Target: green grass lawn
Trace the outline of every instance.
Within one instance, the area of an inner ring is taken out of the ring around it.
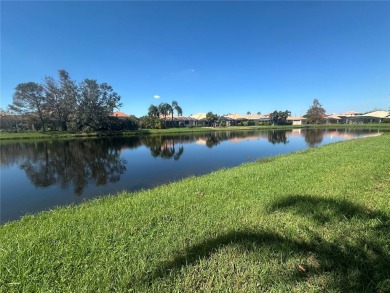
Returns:
[[[251,163],[132,194],[125,194],[93,200],[81,205],[63,208],[28,216],[0,227],[0,292],[7,292],[263,292],[390,292],[390,134],[332,144],[310,150]]]

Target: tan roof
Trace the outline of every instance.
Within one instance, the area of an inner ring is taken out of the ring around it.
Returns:
[[[368,117],[381,118],[385,118],[390,116],[390,112],[388,111],[375,111],[368,113],[360,116],[363,117]]]
[[[349,111],[347,112],[346,112],[340,115],[345,116],[353,116],[361,114],[363,114],[358,112],[353,111]]]
[[[325,116],[325,119],[329,119],[340,120],[342,119],[338,116],[334,114],[330,115],[329,114],[326,118]]]
[[[120,111],[115,111],[117,112],[113,112],[111,116],[112,116],[120,118],[128,118],[132,116]]]
[[[252,120],[258,120],[266,118],[266,117],[260,115],[254,114],[250,114],[252,115],[248,115],[244,116],[247,118],[245,119]]]
[[[233,113],[233,114],[226,115],[223,117],[229,118],[235,120],[244,120],[248,119],[244,116],[237,113]]]
[[[173,118],[175,120],[184,121],[188,121],[186,120],[191,121],[197,120],[195,118],[186,116],[180,116],[174,115]]]
[[[302,116],[298,116],[292,117],[294,116],[290,116],[286,119],[288,120],[291,121],[304,120],[308,120],[304,117]]]
[[[205,113],[197,113],[190,116],[190,117],[198,120],[202,120],[206,119],[206,115],[208,114]]]

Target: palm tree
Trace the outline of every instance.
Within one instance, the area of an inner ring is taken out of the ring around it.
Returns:
[[[159,114],[164,116],[164,124],[166,128],[166,117],[171,111],[170,112],[171,106],[167,103],[161,103],[161,105],[160,103],[158,107],[159,113]]]
[[[174,111],[176,111],[178,116],[182,116],[182,110],[180,106],[179,106],[177,101],[172,101],[172,104],[168,106],[170,106],[171,119],[172,127],[173,125],[173,119]]]
[[[159,115],[159,111],[158,107],[152,104],[151,104],[148,110],[148,116],[153,117],[158,117]]]

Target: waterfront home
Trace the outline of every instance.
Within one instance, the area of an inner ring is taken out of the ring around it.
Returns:
[[[341,118],[335,114],[331,114],[333,115],[329,115],[325,117],[326,123],[329,124],[333,123],[337,123],[341,122],[342,118]]]
[[[341,114],[337,114],[338,117],[342,119],[338,122],[345,124],[352,124],[357,122],[357,118],[361,115],[364,113],[362,113],[353,111],[349,111]]]
[[[307,119],[304,117],[300,116],[292,117],[294,116],[289,116],[287,119],[287,121],[291,121],[292,123],[292,125],[303,125],[307,124]]]
[[[193,127],[197,125],[198,120],[194,118],[186,116],[173,116],[173,126],[178,127]],[[171,119],[172,121],[172,118]]]
[[[250,121],[254,122],[254,125],[257,126],[258,126],[260,122],[270,122],[270,118],[265,116],[265,115],[250,114],[250,115],[245,116],[248,121]]]
[[[198,113],[190,115],[190,119],[191,118],[196,120],[195,125],[198,126],[207,126],[207,120],[206,118],[207,114],[205,113]]]
[[[380,123],[384,120],[382,119],[390,118],[390,111],[386,111],[378,110],[379,111],[374,111],[367,113],[363,115],[358,116],[357,119],[359,122],[368,123],[374,123],[372,122]]]
[[[226,126],[237,126],[238,121],[239,122],[249,120],[246,117],[237,113],[233,113],[233,114],[224,115],[223,117],[229,122],[229,125],[227,124]]]

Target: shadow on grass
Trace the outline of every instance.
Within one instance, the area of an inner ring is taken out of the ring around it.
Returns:
[[[324,290],[340,290],[344,292],[390,292],[390,254],[389,250],[390,236],[390,219],[385,213],[371,211],[363,207],[344,200],[325,199],[311,196],[302,196],[298,195],[288,197],[273,203],[269,208],[269,212],[284,212],[302,217],[308,218],[311,224],[307,229],[310,233],[309,240],[293,239],[281,234],[270,231],[235,231],[218,236],[189,247],[184,251],[176,256],[172,261],[160,263],[155,271],[151,272],[146,278],[148,283],[152,286],[153,280],[178,275],[183,267],[197,264],[200,260],[209,258],[220,249],[233,244],[239,246],[247,251],[259,252],[263,248],[268,247],[277,252],[286,253],[291,257],[295,256],[314,257],[316,261],[305,263],[305,273],[296,269],[285,274],[281,280],[286,283],[291,284],[308,281],[311,277],[331,276]],[[332,224],[333,220],[336,224],[326,229],[338,229],[342,226],[354,225],[353,220],[361,227],[364,233],[351,233],[333,240],[325,239],[323,229],[325,224]]]

